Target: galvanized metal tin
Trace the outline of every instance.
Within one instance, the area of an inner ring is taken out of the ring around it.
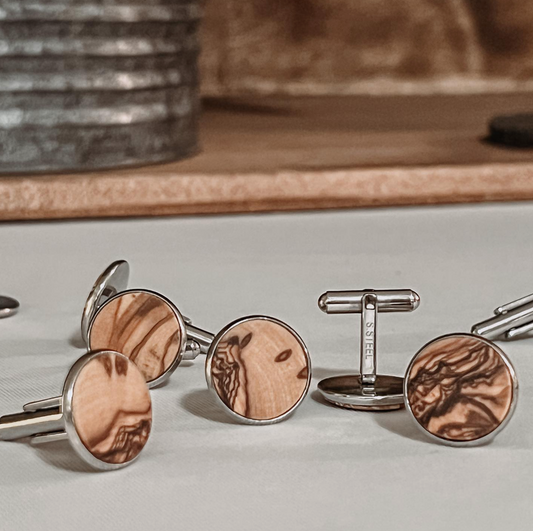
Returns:
[[[199,6],[196,1],[157,1],[147,5],[122,0],[93,2],[69,0],[37,3],[25,0],[0,0],[0,173],[84,170],[176,160],[197,150],[198,88],[197,70]]]

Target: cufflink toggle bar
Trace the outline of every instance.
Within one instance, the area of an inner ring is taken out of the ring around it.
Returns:
[[[533,294],[532,294],[498,307],[494,311],[495,316],[474,325],[470,331],[474,334],[479,335],[491,340],[509,340],[521,338],[527,335],[533,331]]]
[[[362,410],[390,410],[399,409],[404,406],[403,387],[403,378],[377,374],[377,349],[376,345],[377,317],[379,312],[411,312],[419,306],[420,298],[417,293],[411,290],[374,290],[369,289],[353,291],[332,291],[324,293],[319,299],[318,305],[321,310],[328,314],[351,313],[361,313],[360,354],[360,373],[355,375],[330,377],[319,382],[318,387],[325,399],[341,407]]]

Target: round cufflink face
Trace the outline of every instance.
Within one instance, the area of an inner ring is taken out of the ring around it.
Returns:
[[[453,334],[435,339],[423,347],[412,360],[405,377],[404,388],[407,408],[418,424],[427,434],[443,443],[460,446],[465,446],[485,443],[494,437],[510,420],[516,404],[518,388],[515,372],[511,363],[501,349],[489,341],[477,336],[466,334]]]
[[[355,410],[370,411],[390,411],[404,408],[403,385],[403,378],[394,376],[382,375],[377,375],[375,383],[371,385],[363,384],[360,375],[347,375],[327,378],[319,382],[318,390],[326,400],[337,406]]]
[[[226,327],[216,336],[208,352],[206,363],[206,377],[208,385],[230,415],[241,422],[251,424],[268,424],[283,420],[297,408],[306,395],[310,385],[311,373],[310,359],[306,346],[296,332],[283,322],[265,316],[254,316],[237,320]]]
[[[158,294],[144,290],[128,290],[113,297],[101,306],[94,317],[89,330],[89,345],[91,350],[108,349],[122,353],[135,363],[144,376],[149,387],[154,387],[163,382],[180,363],[186,346],[186,332],[183,317],[170,301]]]
[[[150,394],[143,376],[136,366],[124,356],[116,352],[108,351],[101,351],[84,356],[73,366],[66,380],[62,403],[66,426],[66,431],[74,448],[82,458],[94,467],[105,470],[120,468],[129,464],[137,458],[147,442],[150,434],[152,421],[152,410]]]
[[[88,346],[89,340],[89,330],[91,322],[98,308],[108,299],[120,292],[126,290],[129,278],[129,263],[121,259],[110,264],[102,274],[98,277],[89,294],[82,315],[81,328],[82,338]]]

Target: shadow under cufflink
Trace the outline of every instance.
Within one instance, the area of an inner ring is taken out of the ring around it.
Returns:
[[[325,399],[320,391],[316,390],[311,393],[311,398],[316,402],[322,405],[335,409],[339,409],[338,406],[337,406],[330,402]]]
[[[373,417],[376,423],[381,427],[394,434],[414,441],[432,444],[430,440],[420,431],[416,425],[410,421],[409,414],[405,409],[399,409],[401,410],[386,412],[374,412]]]
[[[181,399],[180,404],[186,411],[200,418],[225,424],[239,424],[230,417],[218,406],[217,402],[209,389],[201,389],[189,393]]]
[[[68,340],[68,344],[73,347],[77,349],[85,349],[87,348],[85,343],[82,337],[80,330],[76,330],[76,331],[72,333]]]
[[[326,378],[338,376],[349,375],[353,373],[353,371],[345,370],[322,368],[324,367],[313,367],[312,375],[313,379],[321,380]]]
[[[59,441],[55,444],[37,445],[32,445],[38,456],[46,463],[56,468],[72,472],[94,473],[98,473],[99,471],[83,461],[72,451],[69,441]]]

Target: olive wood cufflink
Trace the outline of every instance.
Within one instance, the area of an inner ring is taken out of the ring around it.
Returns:
[[[419,428],[428,436],[435,441],[452,446],[473,446],[490,442],[510,421],[516,406],[518,394],[518,381],[512,364],[503,351],[496,345],[487,339],[467,333],[454,333],[434,339],[421,348],[411,361],[406,372],[404,387],[406,407]]]
[[[70,370],[66,379],[61,396],[24,404],[23,412],[0,417],[0,440],[15,440],[28,437],[36,444],[67,439],[77,454],[92,467],[101,470],[111,470],[124,467],[136,460],[148,441],[152,423],[152,408],[150,394],[143,376],[134,364],[120,353],[107,351],[90,352],[79,359]]]
[[[184,359],[193,359],[202,352],[207,353],[210,337],[192,325],[189,319],[183,316],[176,306],[161,294],[146,289],[127,289],[130,268],[126,261],[120,260],[111,264],[98,278],[90,292],[83,311],[81,325],[82,337],[90,350],[109,349],[122,353],[135,363],[144,375],[149,388],[153,388],[165,382]]]
[[[215,335],[192,325],[190,320],[184,317],[173,303],[161,295],[147,290],[127,290],[129,267],[126,261],[117,261],[110,265],[98,279],[92,289],[84,309],[82,321],[82,334],[91,349],[111,349],[122,353],[135,363],[144,375],[151,389],[167,379],[183,359],[195,359],[200,353],[206,354],[205,373],[208,386],[225,411],[235,420],[249,424],[271,424],[285,419],[298,407],[307,394],[311,379],[311,364],[307,347],[300,337],[289,325],[275,318],[260,315],[243,317],[227,325]]]

